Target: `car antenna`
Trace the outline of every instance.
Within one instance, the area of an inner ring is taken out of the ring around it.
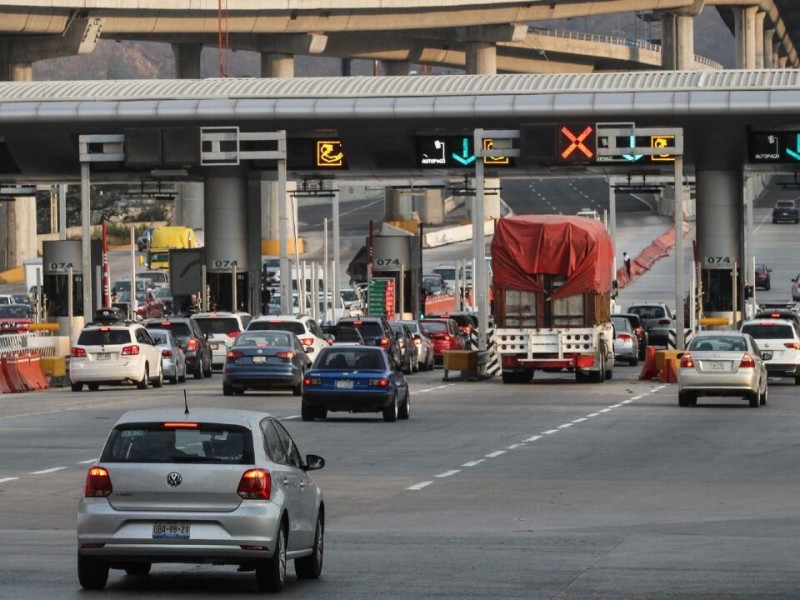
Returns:
[[[187,396],[185,388],[183,391],[184,393],[184,397],[185,409],[184,414],[186,415],[190,414],[189,411],[188,407],[188,403]]]

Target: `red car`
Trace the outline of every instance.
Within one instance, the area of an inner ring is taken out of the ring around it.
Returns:
[[[141,290],[136,292],[136,299],[137,303],[136,312],[138,318],[143,319],[155,318],[159,319],[163,317],[164,309],[163,301],[155,296],[153,292],[149,290]],[[130,307],[130,292],[120,292],[116,300],[112,302],[112,305],[120,309],[127,314]]]
[[[433,343],[435,362],[440,365],[443,361],[444,350],[464,350],[466,345],[465,337],[455,320],[448,318],[427,318],[419,321],[419,324],[424,334],[430,338]]]
[[[28,333],[30,325],[33,321],[30,306],[25,304],[0,304],[0,334],[13,333]]]

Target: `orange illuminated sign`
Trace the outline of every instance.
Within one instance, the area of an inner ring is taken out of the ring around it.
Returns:
[[[345,165],[345,158],[341,140],[330,139],[326,140],[316,140],[316,166],[319,168],[343,168]]]

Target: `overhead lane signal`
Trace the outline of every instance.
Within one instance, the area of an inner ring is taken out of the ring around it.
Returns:
[[[800,131],[749,131],[749,163],[781,163],[796,164],[800,162]]]
[[[557,148],[560,161],[573,163],[574,162],[580,163],[593,162],[595,157],[596,143],[595,125],[591,124],[565,124],[560,127]]]

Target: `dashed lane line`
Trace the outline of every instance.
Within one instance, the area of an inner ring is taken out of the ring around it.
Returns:
[[[461,465],[462,468],[467,468],[475,466],[483,462],[487,458],[495,458],[504,454],[509,451],[514,450],[541,439],[542,437],[552,435],[564,430],[575,425],[586,421],[590,418],[596,417],[615,409],[624,407],[628,404],[657,392],[667,386],[663,385],[653,388],[650,392],[629,398],[567,423],[562,424],[553,429],[542,432],[541,435],[535,435],[525,439],[521,442],[507,446],[505,450],[499,450],[484,455],[484,459],[479,459],[466,462]],[[405,488],[408,490],[415,491],[420,490],[434,483],[433,481],[424,481]],[[443,478],[452,476],[461,472],[461,469],[449,470],[434,476],[434,478]]]

